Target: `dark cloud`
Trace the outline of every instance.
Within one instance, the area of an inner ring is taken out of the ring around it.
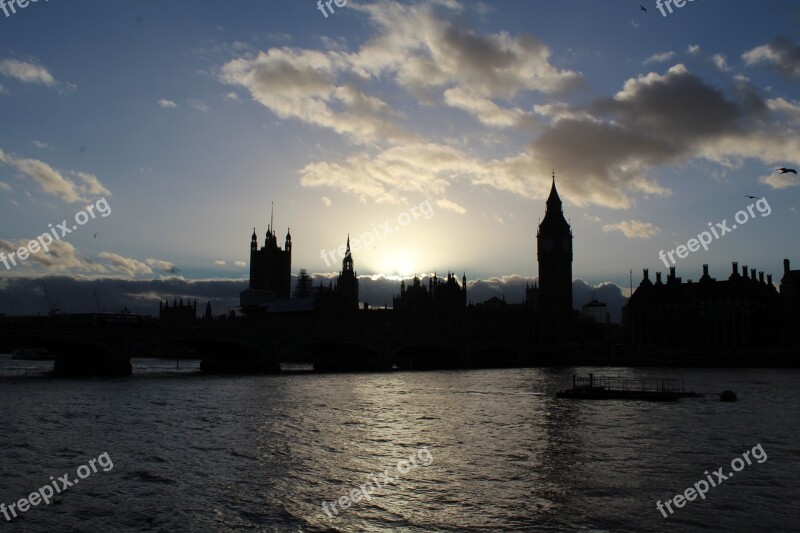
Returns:
[[[84,279],[65,276],[55,276],[44,278],[7,278],[0,281],[0,313],[19,315],[47,314],[48,308],[42,282],[46,283],[48,293],[53,303],[58,304],[62,311],[72,313],[97,312],[96,291],[101,311],[119,312],[126,307],[133,313],[157,316],[160,300],[198,299],[198,312],[204,311],[206,302],[210,301],[215,314],[222,314],[239,305],[239,293],[248,287],[247,280],[201,280],[191,281],[176,277],[156,280]],[[500,278],[468,281],[468,299],[475,304],[496,297],[504,298],[510,304],[523,302],[526,284],[533,284],[534,278],[513,275]],[[596,291],[599,299],[608,303],[613,320],[619,322],[621,306],[626,300],[618,286],[608,283],[593,287],[578,279],[573,281],[573,305],[577,309],[590,300],[592,290]],[[400,293],[400,282],[395,279],[363,277],[359,279],[360,300],[369,303],[371,307],[392,306],[393,296]],[[314,275],[314,286],[328,285],[329,277]],[[429,278],[423,277],[423,283],[427,284]]]
[[[743,54],[742,58],[748,66],[753,66],[761,64],[765,64],[791,77],[800,77],[800,46],[793,43],[791,39],[785,36],[776,36],[771,43],[759,46]]]
[[[535,158],[557,168],[562,176],[558,186],[576,203],[595,203],[627,208],[632,204],[627,192],[643,194],[669,194],[649,173],[658,166],[682,164],[695,158],[701,158],[727,166],[733,161],[751,157],[770,163],[796,158],[795,136],[776,132],[775,123],[783,116],[791,117],[796,111],[793,104],[764,100],[746,78],[738,77],[732,81],[730,95],[711,85],[679,64],[672,67],[663,75],[654,72],[627,80],[617,95],[597,99],[587,106],[573,110],[555,107],[542,110],[556,118],[531,145]],[[791,121],[785,129],[788,133],[797,129]]]

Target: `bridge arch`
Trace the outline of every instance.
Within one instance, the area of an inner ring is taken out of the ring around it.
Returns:
[[[399,348],[393,353],[392,358],[401,370],[431,370],[454,369],[471,368],[470,359],[462,352],[450,346],[432,343],[430,344],[417,344],[407,345]]]
[[[351,372],[368,371],[380,371],[391,370],[392,366],[390,361],[381,351],[374,347],[364,343],[336,340],[308,340],[310,341],[297,342],[286,345],[281,348],[278,357],[282,362],[305,363],[312,363],[316,371],[322,372],[347,371]]]
[[[201,361],[200,367],[202,371],[212,373],[276,373],[280,371],[280,366],[276,358],[263,347],[253,343],[233,338],[186,336],[174,335],[155,338],[136,344],[133,348],[134,353],[141,353],[148,349],[153,349],[159,346],[175,346],[185,348],[194,352]]]
[[[506,347],[494,346],[479,347],[471,353],[472,368],[494,369],[492,368],[518,368],[525,365],[525,359],[522,353]]]

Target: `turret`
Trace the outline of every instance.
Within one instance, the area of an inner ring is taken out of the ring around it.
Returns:
[[[652,283],[649,278],[649,269],[645,268],[644,270],[643,268],[643,278],[640,284],[640,286],[647,286],[652,285]]]

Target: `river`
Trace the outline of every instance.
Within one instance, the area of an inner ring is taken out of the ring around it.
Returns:
[[[0,501],[7,506],[53,482],[62,492],[7,521],[0,513],[0,530],[19,531],[606,531],[798,531],[800,523],[800,369],[527,369],[349,374],[296,373],[268,376],[204,376],[193,361],[133,360],[134,375],[127,378],[61,379],[44,374],[53,362],[14,361],[0,355],[0,446],[2,461]],[[558,400],[553,393],[590,371],[598,375],[682,378],[688,389],[712,394],[730,388],[739,395],[738,403],[722,403],[714,394],[672,402]],[[695,485],[720,467],[730,474],[732,461],[760,445],[766,459],[749,461],[731,477],[664,517],[656,505]],[[81,482],[65,488],[56,478],[77,479]]]

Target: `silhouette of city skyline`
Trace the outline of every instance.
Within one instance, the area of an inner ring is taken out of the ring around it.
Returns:
[[[784,260],[784,271],[779,291],[772,283],[772,276],[745,267],[740,275],[735,261],[730,279],[719,281],[710,277],[707,264],[697,284],[677,277],[675,267],[671,267],[665,284],[658,271],[655,284],[650,281],[648,268],[643,270],[643,278],[623,308],[622,331],[616,330],[610,322],[606,304],[593,296],[577,311],[573,306],[572,291],[573,233],[565,217],[553,170],[550,193],[545,203],[545,214],[537,229],[536,246],[538,273],[533,285],[527,286],[522,303],[508,304],[504,298],[493,297],[483,302],[469,301],[466,272],[460,280],[451,271],[441,278],[434,272],[425,285],[417,274],[408,281],[401,279],[391,307],[394,317],[416,335],[421,333],[420,321],[445,319],[449,333],[470,322],[470,314],[481,314],[488,324],[487,331],[503,330],[495,323],[506,321],[519,325],[519,330],[511,336],[538,346],[555,346],[593,339],[622,343],[639,350],[666,349],[723,350],[756,349],[792,349],[797,347],[797,336],[789,325],[798,308],[798,284],[800,271],[792,271],[788,259]],[[279,248],[270,224],[264,245],[259,251],[255,231],[252,236],[250,287],[241,294],[241,310],[250,317],[278,312],[311,311],[352,316],[356,311],[369,311],[369,301],[359,307],[358,279],[348,234],[345,255],[338,276],[314,287],[312,278],[307,281],[310,289],[304,292],[305,306],[288,305],[291,257],[291,236],[287,233],[285,248]]]

